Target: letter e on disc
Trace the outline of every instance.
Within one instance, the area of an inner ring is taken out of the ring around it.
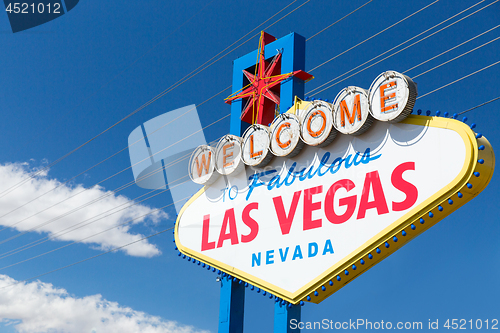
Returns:
[[[241,138],[234,135],[228,134],[221,138],[217,145],[215,150],[216,160],[215,166],[218,172],[223,175],[236,174],[244,169],[244,165],[241,160]]]
[[[417,86],[408,76],[394,71],[388,71],[379,75],[373,82],[369,90],[369,94],[370,112],[374,118],[381,121],[398,122],[406,118],[411,113],[417,97]]]

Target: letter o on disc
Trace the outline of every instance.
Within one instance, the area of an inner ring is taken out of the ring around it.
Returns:
[[[254,124],[247,128],[242,138],[242,160],[247,165],[255,167],[262,167],[268,164],[271,160],[273,156],[269,151],[270,141],[269,127],[259,124]]]
[[[334,110],[333,115],[335,128],[342,134],[359,135],[365,132],[373,124],[374,120],[369,111],[368,92],[367,90],[353,86],[346,87],[336,97],[334,101]]]
[[[375,119],[395,123],[404,119],[411,113],[415,103],[417,95],[417,86],[408,76],[394,71],[388,71],[379,75],[373,82],[369,90],[369,94],[370,112]]]
[[[188,169],[189,175],[192,181],[198,184],[205,185],[209,185],[216,181],[219,175],[215,170],[215,155],[214,151],[210,146],[206,145],[202,145],[197,148],[193,152],[190,159]]]
[[[221,138],[218,143],[215,149],[216,161],[215,165],[218,172],[223,175],[228,175],[233,174],[235,175],[244,169],[244,165],[241,160],[241,138],[234,135],[228,134]]]
[[[304,145],[304,142],[300,140],[300,121],[296,115],[289,113],[283,113],[274,119],[271,125],[271,152],[276,156],[282,157],[286,156],[290,158],[295,156],[300,152]]]
[[[330,144],[336,136],[337,132],[333,126],[333,120],[332,107],[329,103],[317,100],[315,100],[309,104],[305,111],[301,112],[300,121],[300,131],[302,140],[307,144],[313,146],[324,147]]]

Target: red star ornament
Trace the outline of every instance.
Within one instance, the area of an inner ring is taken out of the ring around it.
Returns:
[[[265,45],[277,39],[262,31],[259,43],[259,60],[256,65],[256,74],[253,74],[243,69],[243,73],[250,83],[239,92],[232,95],[225,99],[225,102],[229,104],[234,100],[243,99],[244,105],[241,117],[242,121],[252,124],[258,123],[266,125],[272,122],[275,116],[275,106],[280,104],[280,83],[285,80],[293,76],[305,81],[312,80],[313,76],[301,70],[299,70],[289,73],[281,74],[281,53],[278,51],[277,55],[269,62],[266,61],[264,51]]]

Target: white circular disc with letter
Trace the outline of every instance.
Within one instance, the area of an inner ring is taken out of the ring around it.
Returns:
[[[262,167],[268,164],[272,158],[273,155],[269,152],[270,138],[269,127],[259,124],[254,124],[247,128],[242,138],[242,160],[247,165],[257,167]]]
[[[398,122],[406,118],[411,113],[417,97],[417,86],[408,76],[394,71],[386,71],[378,76],[373,82],[369,90],[369,94],[370,112],[374,118],[381,121]]]
[[[298,154],[304,145],[304,144],[300,139],[300,121],[296,115],[289,113],[283,113],[274,119],[271,125],[271,152],[276,156],[285,156],[292,157]]]
[[[337,133],[337,132],[333,127],[333,123],[332,104],[319,100],[315,100],[309,104],[307,108],[302,112],[300,117],[301,125],[301,139],[307,144],[313,146],[323,147],[331,143],[334,139]]]
[[[218,143],[215,150],[216,160],[215,166],[218,172],[223,175],[236,174],[244,169],[244,165],[241,160],[241,138],[234,135],[228,134],[221,138]]]
[[[333,115],[335,128],[343,134],[358,135],[366,131],[372,124],[374,120],[369,111],[368,92],[367,90],[354,86],[350,86],[343,89],[336,97],[334,101],[334,110]]]
[[[207,145],[201,145],[195,149],[191,155],[189,163],[189,175],[192,181],[198,184],[205,185],[209,185],[213,183],[217,179],[219,175],[215,170],[215,154],[213,148]]]

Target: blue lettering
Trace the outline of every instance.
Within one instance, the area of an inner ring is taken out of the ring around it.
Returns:
[[[287,186],[291,186],[297,177],[301,181],[312,178],[316,176],[321,177],[328,173],[334,174],[340,170],[343,162],[346,169],[350,168],[352,165],[356,166],[362,163],[366,164],[381,157],[381,154],[371,156],[370,148],[366,148],[365,152],[361,155],[358,151],[354,156],[350,153],[346,158],[338,157],[329,165],[327,164],[331,156],[330,152],[325,152],[322,157],[317,168],[312,165],[310,167],[306,167],[299,171],[294,171],[297,165],[296,161],[290,166],[284,179],[282,180],[280,175],[278,174],[271,178],[267,183],[260,180],[260,177],[277,172],[275,169],[255,174],[249,177],[250,182],[248,192],[246,196],[247,202],[254,189],[260,186],[266,186],[268,190],[272,190],[275,188],[279,188],[284,185]],[[230,199],[234,199],[231,195]],[[237,195],[237,190],[235,196]],[[225,189],[223,194],[225,194]]]
[[[325,243],[325,246],[323,252],[322,256],[323,255],[324,255],[328,252],[332,254],[334,253],[333,247],[330,239],[327,239]]]
[[[293,260],[297,259],[295,258],[303,259],[302,252],[300,246],[301,245],[297,245],[294,251],[294,253],[292,259]]]
[[[256,263],[258,267],[259,266],[261,265],[261,253],[259,252],[257,257],[255,253],[252,254],[252,267],[254,267]]]
[[[356,153],[353,160],[354,166],[355,166],[359,165],[362,161],[362,158],[364,154],[363,155],[358,152],[356,152]],[[358,161],[357,158],[359,157],[360,157]]]
[[[284,254],[283,252],[283,249],[281,248],[279,249],[281,260],[283,263],[286,260],[287,254],[289,250],[289,248],[288,246],[285,250]]]
[[[346,169],[350,168],[352,166],[353,162],[350,161],[352,157],[351,153],[350,156],[349,154],[345,160],[345,161],[344,165]]]
[[[275,187],[279,188],[280,187],[279,184],[280,176],[278,175],[276,175],[268,182],[267,187],[268,190],[272,190]]]
[[[266,184],[262,183],[259,179],[259,175],[257,174],[255,174],[251,176],[250,175],[249,179],[251,182],[249,186],[249,189],[246,198],[247,201],[255,188]]]
[[[305,169],[302,170],[299,179],[300,181],[304,181],[305,179],[309,179],[313,178],[316,173],[316,171],[312,172],[314,165],[311,165],[308,170],[306,174],[305,171],[304,173]]]
[[[330,153],[328,152],[326,152],[323,156],[320,162],[320,164],[318,168],[318,176],[320,176],[320,177],[324,175],[328,172],[328,168],[323,172],[321,172],[321,168],[324,167],[327,163],[330,157]]]
[[[297,163],[295,161],[291,166],[285,179],[284,182],[286,186],[290,186],[294,182],[295,178],[294,170],[296,166]],[[291,175],[292,177],[290,182],[288,181],[290,177]]]
[[[338,159],[337,157],[331,165],[329,169],[331,174],[335,174],[340,168],[342,164],[343,160],[343,159],[339,157]],[[334,166],[338,163],[337,167],[338,168],[334,169]]]
[[[368,164],[369,162],[377,159],[381,157],[381,154],[376,155],[372,157],[370,155],[370,148],[367,148],[364,153],[363,156],[363,158],[361,162],[364,164]]]
[[[317,255],[318,251],[318,244],[315,242],[310,242],[308,246],[308,257],[313,257]],[[314,251],[313,249],[314,247]]]
[[[274,250],[268,250],[270,251],[266,251],[266,265],[273,264],[274,262]]]

